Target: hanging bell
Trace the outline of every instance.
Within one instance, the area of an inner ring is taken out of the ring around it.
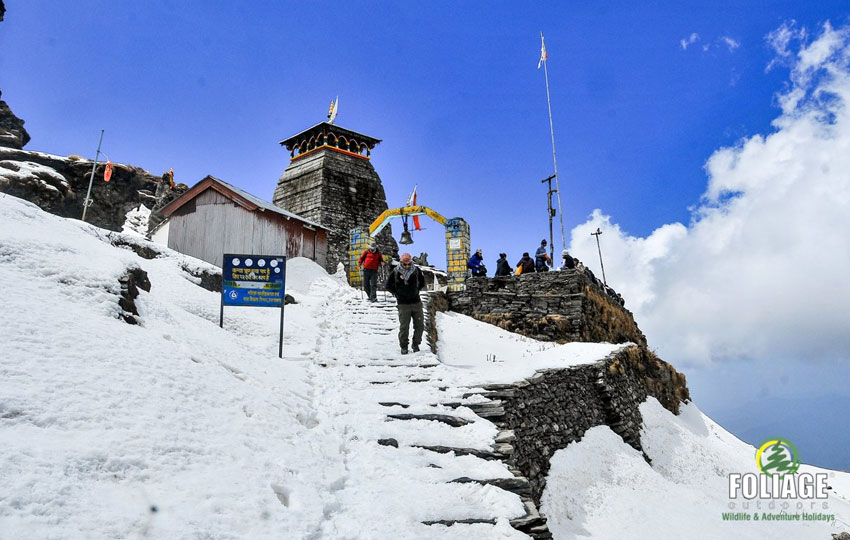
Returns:
[[[411,234],[408,229],[408,225],[405,220],[404,227],[404,232],[403,230],[399,243],[405,245],[412,244],[414,243],[412,239]]]

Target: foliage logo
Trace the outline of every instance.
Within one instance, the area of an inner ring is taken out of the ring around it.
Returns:
[[[798,472],[801,465],[799,453],[789,440],[777,436],[764,441],[756,450],[755,459],[759,473],[729,473],[729,498],[735,499],[741,496],[745,499],[827,499],[827,473]]]
[[[744,511],[722,512],[723,521],[787,521],[791,522],[818,521],[835,522],[835,515],[817,510],[829,510],[828,493],[828,472],[799,472],[801,465],[800,455],[795,447],[787,438],[775,437],[764,440],[756,450],[755,457],[758,473],[729,473],[729,498],[728,509]]]
[[[800,459],[799,454],[791,442],[786,439],[780,438],[772,438],[764,441],[760,446],[756,452],[755,458],[758,469],[762,474],[769,475],[778,475],[780,478],[786,474],[795,474],[798,470],[800,466]]]

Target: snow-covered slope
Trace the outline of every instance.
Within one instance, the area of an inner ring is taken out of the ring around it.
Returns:
[[[652,397],[640,406],[644,424],[641,436],[642,445],[652,462],[651,467],[639,452],[629,446],[605,425],[590,429],[581,441],[557,452],[553,457],[542,509],[549,517],[548,526],[557,539],[618,538],[677,540],[682,538],[750,540],[776,538],[831,540],[831,534],[850,530],[850,473],[828,472],[828,482],[832,489],[827,501],[816,501],[797,498],[780,501],[772,508],[768,499],[761,502],[729,498],[728,473],[757,473],[753,447],[737,439],[707,417],[692,403],[682,407],[680,415],[675,417]],[[780,513],[782,503],[788,503],[787,513],[805,512],[835,515],[835,522],[819,521],[723,521],[722,513],[749,512]],[[826,472],[821,469],[803,466],[801,472]]]
[[[6,195],[0,201],[0,439],[0,539],[37,538],[327,538],[524,538],[508,522],[526,512],[518,496],[491,485],[449,482],[457,477],[509,478],[513,475],[500,462],[427,450],[417,446],[436,445],[485,450],[491,448],[497,429],[465,406],[476,399],[462,397],[479,384],[512,381],[532,374],[535,369],[593,362],[620,348],[609,344],[545,345],[451,313],[440,315],[440,356],[425,352],[401,357],[396,341],[395,306],[390,302],[364,303],[360,293],[304,258],[287,263],[287,291],[300,303],[286,307],[284,359],[277,358],[279,314],[273,309],[226,308],[224,329],[218,327],[219,295],[200,288],[184,269],[208,265],[173,252],[148,261],[110,243],[119,234],[44,213],[32,204]],[[657,499],[631,490],[621,475],[634,474],[655,490],[676,489],[679,501],[700,500],[721,474],[751,450],[688,406],[681,418],[674,417],[651,401],[644,405],[646,449],[655,462],[652,468],[619,438],[599,427],[555,457],[547,498],[551,527],[558,538],[611,537],[607,523],[620,523],[606,512],[617,509],[658,519]],[[137,298],[140,325],[129,325],[120,318],[118,279],[133,265],[147,271],[152,287]],[[679,447],[693,457],[697,480],[686,482],[674,473],[680,465],[668,452]],[[460,427],[425,419],[388,419],[389,414],[442,414],[462,420]],[[712,507],[699,524],[714,534],[702,538],[728,537]],[[700,536],[682,515],[669,529],[694,539]],[[700,447],[691,434],[701,422],[710,427]],[[622,538],[643,538],[657,529],[649,526]],[[425,525],[446,520],[473,520],[481,523]],[[615,472],[606,471],[613,459],[629,463]],[[377,443],[394,438],[398,448]]]

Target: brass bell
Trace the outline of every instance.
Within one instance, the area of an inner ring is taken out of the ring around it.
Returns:
[[[404,230],[401,235],[399,243],[406,245],[414,243],[412,239],[411,234],[408,229],[408,225],[405,220],[404,226]]]

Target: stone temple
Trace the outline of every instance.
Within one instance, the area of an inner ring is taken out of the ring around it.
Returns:
[[[384,211],[388,209],[385,192],[380,179],[371,162],[371,152],[381,140],[327,122],[323,122],[279,142],[290,152],[291,161],[280,178],[272,199],[275,205],[328,228],[326,270],[333,273],[341,261],[349,271],[349,231],[356,227],[367,227]],[[376,238],[382,253],[398,257],[398,247],[388,226]]]

